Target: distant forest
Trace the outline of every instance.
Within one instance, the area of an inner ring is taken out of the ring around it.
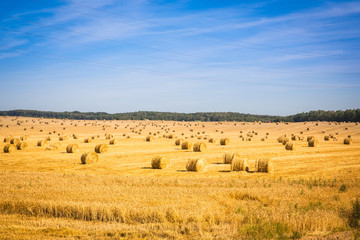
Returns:
[[[145,111],[109,114],[105,112],[81,112],[77,111],[69,112],[55,112],[47,111],[25,110],[20,110],[0,111],[0,116],[18,116],[29,117],[67,119],[100,120],[104,119],[109,120],[142,120],[146,119],[153,120],[188,121],[237,121],[252,122],[256,121],[269,122],[278,122],[282,121],[289,122],[318,121],[334,121],[341,122],[345,121],[360,122],[360,109],[352,109],[354,110],[336,111],[324,111],[320,110],[297,114],[283,117],[283,116],[256,115],[231,112],[210,112],[188,113],[161,112]]]

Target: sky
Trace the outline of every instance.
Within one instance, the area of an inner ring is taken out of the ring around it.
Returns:
[[[176,1],[158,0],[6,0],[0,2],[0,110],[28,109],[50,111],[71,111],[116,113],[138,111],[160,111],[190,113],[197,112],[234,112],[283,116],[314,110],[342,110],[360,108],[360,1],[284,0],[244,1],[192,0],[180,0]]]

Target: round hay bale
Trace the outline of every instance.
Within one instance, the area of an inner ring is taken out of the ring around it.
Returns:
[[[149,142],[153,141],[154,137],[152,136],[147,136],[146,139],[147,142]]]
[[[47,141],[51,141],[51,137],[49,136],[44,139]]]
[[[13,138],[10,140],[10,144],[18,145],[16,144],[22,141],[18,138]]]
[[[106,139],[111,139],[115,137],[111,134],[105,134]]]
[[[291,151],[295,150],[295,143],[291,142],[287,142],[285,146],[285,149],[288,150],[293,150]]]
[[[111,139],[110,141],[110,145],[114,145],[118,144],[118,139]]]
[[[185,150],[191,149],[193,144],[189,142],[186,141],[182,143],[181,148]]]
[[[230,140],[227,138],[222,138],[220,141],[220,145],[229,145],[230,144]]]
[[[308,146],[311,147],[317,147],[319,145],[319,141],[315,139],[311,139],[313,140],[308,141]]]
[[[81,163],[84,164],[88,164],[97,163],[99,159],[98,154],[95,152],[89,152],[82,154],[81,159]]]
[[[209,141],[211,143],[216,143],[216,139],[212,138],[210,138]]]
[[[347,145],[351,145],[352,143],[352,139],[350,138],[345,138],[344,140],[344,144]]]
[[[224,153],[223,158],[224,165],[225,164],[231,164],[234,158],[238,157],[239,155],[239,154],[235,152],[236,153]]]
[[[67,141],[68,139],[68,137],[66,136],[60,136],[59,139],[59,141]]]
[[[282,144],[285,145],[291,140],[288,138],[284,138]]]
[[[152,168],[155,169],[162,169],[169,168],[171,163],[169,159],[165,157],[161,156],[156,156],[152,159],[151,164]]]
[[[244,159],[236,158],[232,160],[231,165],[231,171],[248,171],[249,167],[248,166],[247,159]]]
[[[78,144],[69,144],[66,149],[67,153],[74,153],[79,152],[79,148]]]
[[[205,152],[207,149],[207,147],[205,143],[203,142],[198,142],[194,144],[193,147],[193,151],[196,152]]]
[[[271,159],[259,159],[256,161],[255,168],[257,172],[272,173],[274,170],[274,166]]]
[[[186,167],[187,171],[197,171],[195,172],[205,171],[207,167],[207,162],[203,159],[190,159],[187,164]]]
[[[13,144],[6,144],[4,147],[3,151],[5,152],[3,153],[11,153],[16,151],[17,149],[17,147]]]
[[[22,141],[26,141],[28,138],[28,136],[26,134],[25,136],[21,136],[20,138]]]
[[[280,143],[284,143],[283,142],[285,138],[285,136],[282,136],[278,137],[277,141]]]
[[[47,144],[47,141],[45,140],[40,140],[37,142],[37,146],[43,146]]]
[[[330,139],[330,136],[324,136],[324,140],[327,141],[331,140]]]
[[[12,136],[8,136],[4,138],[4,142],[10,142],[13,137]]]
[[[19,144],[18,142],[16,146],[18,150],[23,150],[28,147],[28,144],[25,142],[19,142]]]
[[[91,143],[93,140],[93,138],[88,138],[84,140],[84,143]]]
[[[315,137],[313,136],[308,136],[307,138],[307,142],[308,142],[315,139]]]
[[[298,135],[294,135],[294,137],[293,135],[291,139],[294,141],[296,141],[300,140],[300,137]]]
[[[104,153],[108,151],[108,146],[105,144],[98,144],[95,148],[95,152],[98,153]]]
[[[184,140],[181,138],[179,138],[175,140],[175,144],[176,146],[180,146],[183,142]]]
[[[77,134],[73,134],[73,138],[76,139],[80,138],[79,137]]]

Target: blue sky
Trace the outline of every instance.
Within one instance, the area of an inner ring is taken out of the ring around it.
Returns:
[[[230,111],[234,112],[275,115],[286,115],[313,110],[334,110],[360,108],[360,1],[278,0],[258,1],[197,1],[181,0],[177,1],[65,0],[59,1],[37,0],[0,1],[0,110],[27,109],[58,111],[128,112],[141,110],[183,112]]]

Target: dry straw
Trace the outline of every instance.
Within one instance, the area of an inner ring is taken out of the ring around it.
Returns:
[[[287,142],[285,146],[285,149],[288,150],[293,150],[291,151],[295,150],[295,143],[291,142]]]
[[[152,159],[151,164],[152,168],[155,169],[162,169],[169,168],[171,164],[170,160],[168,158],[161,156],[156,156]]]
[[[90,164],[98,162],[99,158],[97,153],[93,152],[89,152],[82,154],[81,159],[81,163],[84,164]]]
[[[257,172],[271,173],[274,172],[274,166],[271,159],[258,159],[256,162],[255,167]]]
[[[350,138],[345,138],[344,140],[344,144],[349,145],[353,144],[352,143],[352,139]]]
[[[312,139],[308,141],[308,146],[311,147],[317,147],[319,145],[319,141],[315,139]]]
[[[5,152],[3,153],[11,153],[16,151],[17,149],[17,147],[13,144],[6,144],[4,147],[3,151]]]
[[[193,151],[196,152],[205,152],[207,149],[207,147],[205,143],[203,142],[198,142],[194,144],[193,147]]]
[[[175,145],[179,146],[183,143],[183,139],[181,138],[179,138],[175,140]]]
[[[79,151],[79,147],[78,144],[69,144],[66,149],[67,153],[75,153]]]
[[[23,150],[28,147],[28,144],[25,142],[19,142],[19,144],[18,142],[16,146],[18,150]]]
[[[192,147],[192,143],[186,141],[182,143],[181,148],[185,150],[191,149]]]
[[[230,144],[230,140],[227,138],[222,138],[220,141],[220,145],[229,145]]]
[[[108,146],[105,144],[98,144],[95,148],[95,152],[98,153],[104,153],[108,151]]]
[[[238,158],[234,158],[231,163],[231,171],[248,171],[249,167],[248,166],[247,159],[243,158],[243,159]]]
[[[207,162],[203,159],[190,159],[187,164],[186,167],[187,171],[194,171],[198,172],[202,171],[206,171],[207,166]]]

